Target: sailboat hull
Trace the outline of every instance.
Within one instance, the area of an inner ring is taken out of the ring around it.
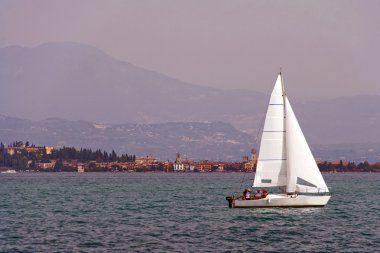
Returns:
[[[266,198],[262,199],[254,200],[246,200],[234,199],[232,202],[232,207],[237,208],[259,208],[282,207],[295,207],[293,208],[302,207],[322,207],[326,205],[329,200],[331,196],[327,195],[319,196],[301,195],[293,196],[282,194],[269,194]]]

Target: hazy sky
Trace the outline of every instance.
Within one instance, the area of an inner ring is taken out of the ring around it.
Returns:
[[[59,1],[48,0],[0,1],[0,47],[15,45],[33,47],[46,42],[59,41],[71,41],[85,43],[95,46],[116,58],[183,80],[213,87],[251,89],[269,93],[272,88],[278,71],[282,66],[288,93],[298,98],[333,97],[360,94],[380,94],[380,84],[377,78],[380,68],[380,1],[361,0],[355,1],[278,1],[202,0],[153,0],[149,1],[141,0],[74,1],[66,0]]]

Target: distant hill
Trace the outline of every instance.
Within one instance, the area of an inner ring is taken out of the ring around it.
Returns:
[[[374,95],[359,95],[351,97],[342,97],[334,99],[324,100],[312,102],[296,103],[293,108],[298,116],[300,123],[309,142],[316,144],[333,144],[380,142],[380,96]]]
[[[50,117],[58,117],[73,120],[85,119],[91,121],[113,123],[154,123],[176,121],[213,121],[236,122],[249,115],[251,123],[253,116],[262,111],[267,99],[265,95],[252,91],[227,91],[191,84],[114,59],[103,52],[93,47],[76,43],[49,43],[33,48],[25,48],[14,46],[0,49],[0,81],[2,89],[0,96],[1,113],[24,118],[35,119],[42,119]],[[257,108],[257,104],[261,104],[261,108]]]
[[[62,118],[74,121],[81,120],[114,124],[128,123],[151,124],[170,122],[225,122],[244,132],[256,135],[262,125],[269,95],[247,90],[221,90],[188,83],[171,78],[165,75],[141,68],[127,62],[120,61],[91,46],[75,43],[49,43],[33,48],[13,46],[0,49],[0,114],[35,120],[40,120],[52,117]],[[292,100],[291,94],[289,94],[293,107],[308,141],[313,144],[357,143],[380,142],[380,96],[373,95],[348,97],[310,102],[300,102]],[[272,77],[274,83],[276,73]]]
[[[250,154],[250,150],[257,147],[257,140],[252,136],[237,130],[229,124],[220,122],[209,123],[199,122],[183,122],[151,124],[99,124],[86,121],[72,121],[55,118],[39,121],[35,121],[0,115],[0,141],[6,144],[19,140],[23,141],[27,140],[37,145],[53,145],[54,147],[73,146],[77,148],[83,148],[101,149],[109,151],[114,150],[120,154],[125,153],[140,155],[153,155],[165,160],[174,160],[175,155],[178,151],[185,157],[198,160],[205,159],[228,161],[241,161],[242,157]],[[362,143],[319,145],[310,145],[316,159],[329,160],[339,160],[362,161],[367,160],[373,162],[380,161],[380,142],[375,143]]]
[[[380,142],[368,142],[366,143],[346,143],[342,144],[320,145],[313,145],[313,151],[316,159],[327,160],[332,160],[339,161],[337,160],[349,161],[362,162],[366,160],[370,162],[380,162]]]
[[[208,159],[228,161],[229,160],[241,160],[242,156],[249,155],[250,151],[254,144],[254,138],[236,129],[229,124],[220,122],[210,123],[171,123],[149,124],[120,124],[112,125],[98,124],[86,121],[71,121],[55,118],[39,121],[34,121],[4,116],[0,116],[0,141],[6,144],[11,143],[16,140],[29,141],[37,145],[52,145],[56,147],[73,146],[78,148],[82,147],[86,147],[94,149],[101,149],[109,151],[114,150],[119,153],[126,153],[140,155],[153,155],[163,159],[167,159],[174,160],[176,152],[180,152],[185,157],[195,159]]]

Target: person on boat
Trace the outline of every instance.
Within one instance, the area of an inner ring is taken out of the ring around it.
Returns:
[[[251,191],[248,189],[246,189],[245,198],[247,200],[251,200]]]
[[[242,199],[245,200],[246,200],[246,196],[248,191],[248,189],[245,189],[242,193]]]
[[[262,190],[262,198],[266,198],[268,194],[268,193],[264,187]]]
[[[260,199],[262,195],[259,189],[258,189],[254,195],[254,199]]]

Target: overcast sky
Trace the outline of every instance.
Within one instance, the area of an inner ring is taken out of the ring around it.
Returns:
[[[74,1],[66,0],[58,1],[18,0],[6,1],[0,0],[0,47],[15,45],[33,47],[43,43],[57,41],[73,41],[92,45],[119,59],[189,82],[220,88],[250,89],[269,93],[273,87],[277,72],[282,67],[288,94],[300,98],[335,97],[360,94],[380,94],[380,84],[377,78],[380,68],[380,1],[330,1],[287,1],[193,0],[189,1],[173,0],[140,0]]]

